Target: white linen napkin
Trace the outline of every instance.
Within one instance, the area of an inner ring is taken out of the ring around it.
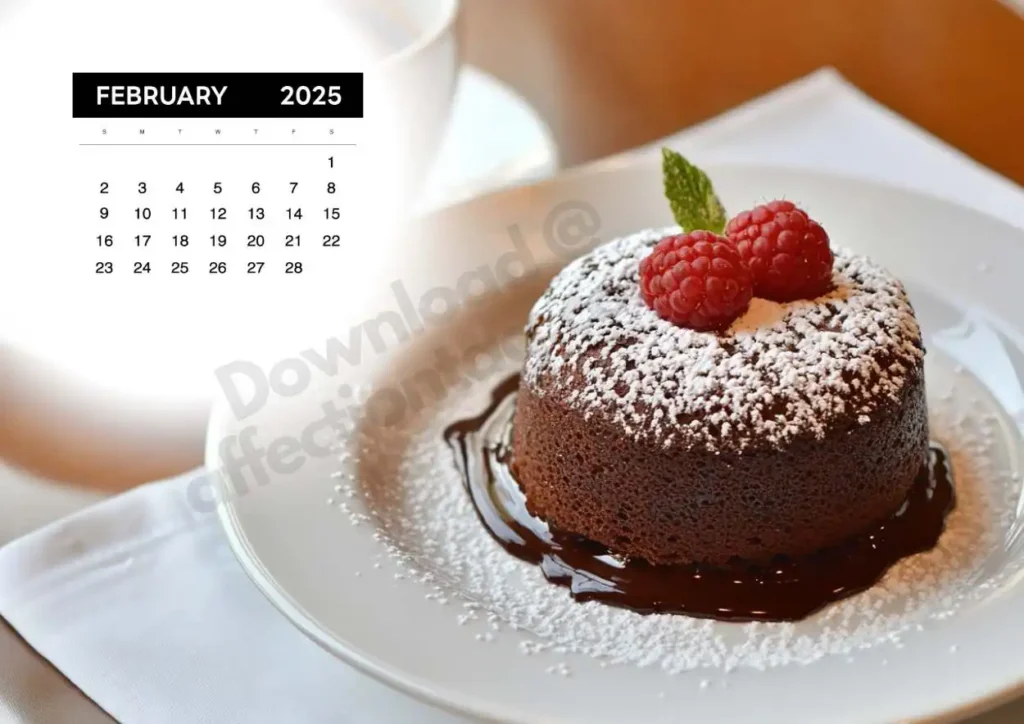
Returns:
[[[329,722],[456,722],[464,720],[417,703],[369,679],[326,654],[300,634],[264,600],[233,559],[214,516],[198,514],[183,498],[188,477],[152,484],[99,504],[0,548],[0,613],[28,642],[113,717],[125,724]],[[975,207],[1024,228],[1024,190],[974,162],[864,96],[833,71],[825,69],[704,124],[625,155],[654,153],[662,143],[682,149],[701,162],[742,161],[825,169],[919,189]],[[978,718],[976,724],[997,724],[1024,721],[1024,700]],[[94,721],[70,714],[42,719],[19,719],[15,721]]]

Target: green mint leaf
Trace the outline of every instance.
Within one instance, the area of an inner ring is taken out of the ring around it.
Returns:
[[[701,229],[721,234],[725,228],[726,220],[725,209],[715,193],[711,181],[705,173],[685,159],[682,155],[667,148],[662,148],[664,190],[675,219],[685,232]]]

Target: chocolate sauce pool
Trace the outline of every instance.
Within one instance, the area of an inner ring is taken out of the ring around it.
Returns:
[[[576,601],[596,600],[642,613],[665,612],[730,621],[790,621],[804,618],[827,604],[865,590],[878,581],[891,566],[904,557],[933,548],[944,528],[945,518],[954,505],[953,483],[947,453],[935,442],[930,447],[928,464],[922,468],[904,505],[892,517],[837,546],[803,558],[780,557],[760,567],[747,564],[715,569],[698,565],[652,565],[637,559],[621,560],[602,545],[584,537],[552,528],[527,510],[525,498],[509,467],[512,416],[519,379],[516,375],[496,387],[490,407],[479,417],[458,421],[446,429],[445,438],[455,454],[455,461],[478,513],[487,530],[510,554],[539,565],[548,581],[567,586]]]

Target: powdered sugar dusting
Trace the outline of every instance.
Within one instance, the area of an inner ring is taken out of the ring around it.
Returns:
[[[795,437],[810,434],[823,438],[833,420],[853,415],[864,424],[882,406],[897,400],[907,380],[918,373],[923,353],[919,328],[901,282],[870,260],[835,248],[834,291],[818,300],[778,304],[756,298],[747,313],[721,335],[679,328],[648,309],[638,293],[638,264],[657,240],[678,229],[647,230],[606,244],[564,268],[533,308],[527,328],[528,350],[524,378],[538,396],[560,393],[588,419],[594,415],[621,427],[632,438],[662,445],[701,444],[711,450],[733,447],[741,450],[760,445],[779,446]]]
[[[1007,462],[1007,444],[997,406],[970,375],[956,376],[955,394],[930,401],[932,435],[949,447],[959,502],[936,549],[899,562],[873,589],[832,605],[804,622],[729,624],[672,615],[643,615],[593,602],[576,604],[564,588],[547,582],[537,567],[514,558],[492,539],[479,522],[440,432],[449,422],[481,412],[495,383],[516,367],[511,362],[471,388],[456,392],[393,428],[367,426],[345,442],[347,451],[339,462],[345,491],[357,494],[351,510],[342,512],[356,525],[368,522],[381,546],[381,569],[364,570],[364,575],[403,576],[395,585],[418,586],[429,601],[451,609],[452,636],[466,636],[485,647],[503,636],[514,636],[521,654],[536,658],[540,669],[561,673],[556,662],[571,654],[594,657],[604,666],[637,666],[675,674],[694,669],[768,668],[811,663],[827,656],[847,656],[880,646],[898,649],[927,634],[933,624],[986,597],[1020,569],[1023,556],[1006,554],[1003,547],[1019,524],[1015,511],[1021,485],[1010,478],[1018,472]],[[952,365],[939,354],[930,356],[929,381],[953,380]],[[327,490],[338,480],[325,480]]]

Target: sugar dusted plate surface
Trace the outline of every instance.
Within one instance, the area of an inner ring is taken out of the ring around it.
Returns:
[[[476,200],[433,217],[408,245],[409,253],[381,283],[381,293],[294,357],[309,368],[311,383],[292,396],[273,395],[257,413],[239,420],[225,404],[216,409],[209,429],[207,463],[221,469],[222,441],[252,426],[257,448],[286,438],[316,440],[324,454],[295,454],[260,484],[250,467],[223,481],[218,509],[238,559],[265,595],[306,634],[334,654],[409,693],[452,710],[502,721],[594,722],[691,720],[876,722],[912,719],[953,720],[1012,696],[1024,689],[1024,534],[1021,488],[1024,424],[1024,310],[1019,303],[1019,270],[1024,269],[1024,233],[987,217],[934,199],[852,180],[770,168],[729,166],[707,168],[728,209],[737,210],[777,195],[796,200],[826,227],[835,243],[869,255],[903,279],[924,331],[932,434],[951,450],[960,500],[938,549],[902,562],[876,587],[796,624],[726,624],[669,616],[642,616],[593,604],[575,604],[534,567],[509,557],[479,526],[439,433],[450,420],[484,408],[493,384],[520,366],[525,316],[555,271],[571,257],[601,240],[671,223],[655,163],[586,168],[538,185]],[[335,437],[319,425],[325,401],[353,413],[352,431]],[[344,348],[337,369],[326,375],[316,363]],[[972,264],[964,264],[962,240],[971,239]]]

